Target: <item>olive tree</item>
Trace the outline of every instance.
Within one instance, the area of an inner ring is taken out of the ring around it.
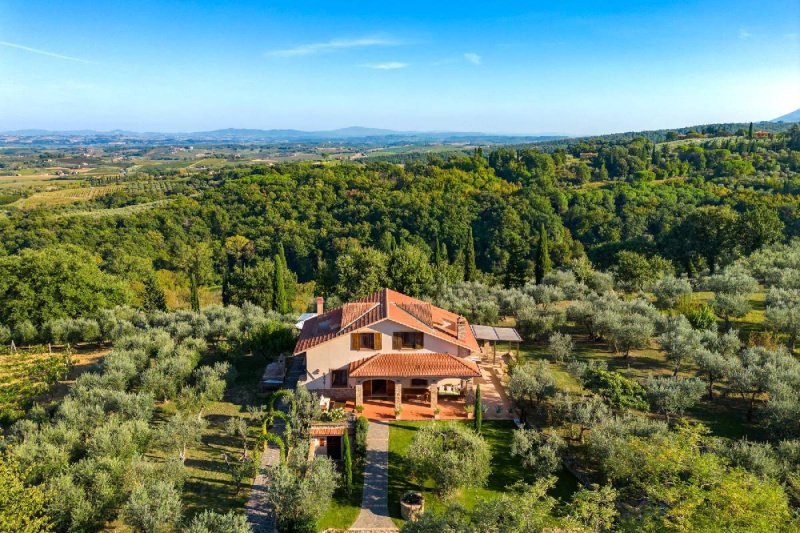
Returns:
[[[692,287],[688,280],[676,277],[672,275],[667,275],[653,284],[651,289],[656,299],[656,306],[662,309],[673,309],[681,299],[692,294]]]
[[[705,387],[702,381],[696,378],[682,378],[674,377],[661,377],[649,378],[645,383],[648,399],[653,410],[663,414],[668,423],[673,416],[679,417],[683,415],[685,411],[695,405],[705,391]]]
[[[171,483],[164,481],[156,481],[135,487],[122,510],[122,516],[126,524],[130,525],[135,531],[142,533],[157,533],[171,531],[181,518],[181,495]]]
[[[789,352],[793,351],[798,337],[800,336],[800,289],[783,289],[774,287],[769,290],[766,300],[766,321],[772,328],[787,335],[787,341]]]
[[[556,391],[555,380],[548,362],[541,360],[515,367],[508,382],[507,393],[521,411],[522,420],[526,420],[530,411],[539,409],[544,399],[554,395]]]
[[[665,322],[664,331],[657,339],[673,368],[673,375],[676,376],[686,362],[690,361],[695,353],[702,348],[701,342],[702,336],[701,332],[693,329],[687,318],[682,315],[676,315],[667,318]]]
[[[420,481],[431,479],[441,493],[448,494],[460,487],[467,485],[480,487],[484,485],[489,475],[491,455],[489,446],[484,439],[472,430],[453,424],[438,424],[424,426],[417,431],[407,453],[407,458],[411,463],[413,475]]]
[[[561,454],[566,445],[563,440],[555,433],[548,433],[533,429],[519,429],[514,431],[511,446],[511,455],[521,459],[524,467],[539,477],[545,477],[561,469]]]
[[[218,513],[208,510],[204,510],[193,517],[189,523],[184,529],[185,533],[252,533],[252,529],[248,523],[246,515],[233,511],[223,514]]]
[[[715,293],[711,303],[713,310],[725,321],[726,327],[730,327],[731,319],[741,317],[747,314],[750,310],[749,295],[758,289],[758,284],[756,280],[740,268],[729,268],[721,273],[709,277],[706,281],[707,288]]]
[[[574,345],[572,338],[569,334],[564,334],[556,332],[549,337],[549,349],[556,361],[561,362],[569,358],[572,352]]]

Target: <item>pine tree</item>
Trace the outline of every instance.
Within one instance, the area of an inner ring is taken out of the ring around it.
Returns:
[[[468,238],[464,253],[464,281],[472,281],[476,278],[477,268],[475,262],[475,252],[473,234],[471,226],[468,230]]]
[[[542,225],[540,231],[540,239],[535,269],[535,276],[537,284],[542,282],[542,280],[547,273],[552,269],[552,264],[549,251],[549,247],[548,236],[544,225]]]
[[[480,433],[482,428],[482,417],[483,413],[482,406],[482,402],[480,384],[476,386],[475,400],[474,409],[475,416],[474,421],[474,425],[476,432]]]
[[[350,439],[346,430],[342,437],[343,451],[343,473],[345,492],[349,495],[352,490],[353,482],[352,459],[351,454]]]
[[[751,121],[749,124],[748,133],[748,137],[749,139],[753,139],[753,124]]]
[[[144,287],[142,302],[142,306],[146,312],[161,311],[166,311],[167,309],[166,297],[164,291],[158,282],[154,274],[147,275],[143,281]]]
[[[287,266],[283,244],[279,242],[278,247],[278,251],[275,258],[275,310],[283,314],[287,313],[290,311],[287,293],[286,281],[287,271]]]

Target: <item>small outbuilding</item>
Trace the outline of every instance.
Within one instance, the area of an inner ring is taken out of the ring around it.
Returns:
[[[519,346],[523,339],[515,328],[507,327],[500,327],[480,325],[472,325],[471,327],[475,338],[479,341],[483,353],[488,353],[487,349],[491,347],[494,364],[496,356],[496,346],[497,342],[503,342],[509,344],[509,351],[512,343],[516,346],[517,356],[519,356]]]

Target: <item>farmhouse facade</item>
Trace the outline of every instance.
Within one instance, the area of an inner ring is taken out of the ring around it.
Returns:
[[[439,395],[460,395],[471,387],[473,379],[482,375],[473,359],[480,351],[478,343],[465,317],[395,291],[384,288],[372,294],[305,320],[293,356],[305,358],[305,375],[298,381],[310,390],[340,401],[353,400],[357,406],[372,399],[393,400],[397,409],[401,408],[404,401],[423,401],[436,410]]]

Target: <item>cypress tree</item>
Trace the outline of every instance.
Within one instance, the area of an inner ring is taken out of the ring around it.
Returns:
[[[290,309],[288,300],[286,284],[286,274],[287,266],[283,244],[279,242],[278,247],[278,251],[275,258],[275,310],[283,314],[288,313]]]
[[[468,238],[464,253],[464,281],[473,281],[476,276],[477,270],[475,262],[475,252],[473,234],[471,226],[468,230]]]
[[[352,490],[353,480],[352,462],[350,440],[348,433],[345,431],[342,437],[343,453],[343,467],[344,465],[343,473],[344,483],[346,494],[350,494]]]
[[[751,122],[749,123],[748,134],[748,138],[751,139],[753,138],[753,123]]]
[[[197,276],[195,273],[190,273],[189,277],[190,287],[190,303],[192,311],[199,312],[200,308],[199,294],[199,290]]]
[[[476,387],[474,410],[475,415],[474,420],[474,425],[476,432],[480,433],[482,428],[482,402],[480,384],[479,383]]]
[[[540,239],[536,264],[535,269],[535,276],[537,284],[542,282],[542,280],[547,273],[552,269],[552,264],[549,252],[549,247],[548,236],[544,225],[542,225],[540,231]]]
[[[166,311],[167,309],[166,297],[164,291],[159,284],[154,274],[151,273],[150,275],[146,276],[143,282],[144,286],[143,299],[142,305],[145,311],[149,312],[158,311]]]

